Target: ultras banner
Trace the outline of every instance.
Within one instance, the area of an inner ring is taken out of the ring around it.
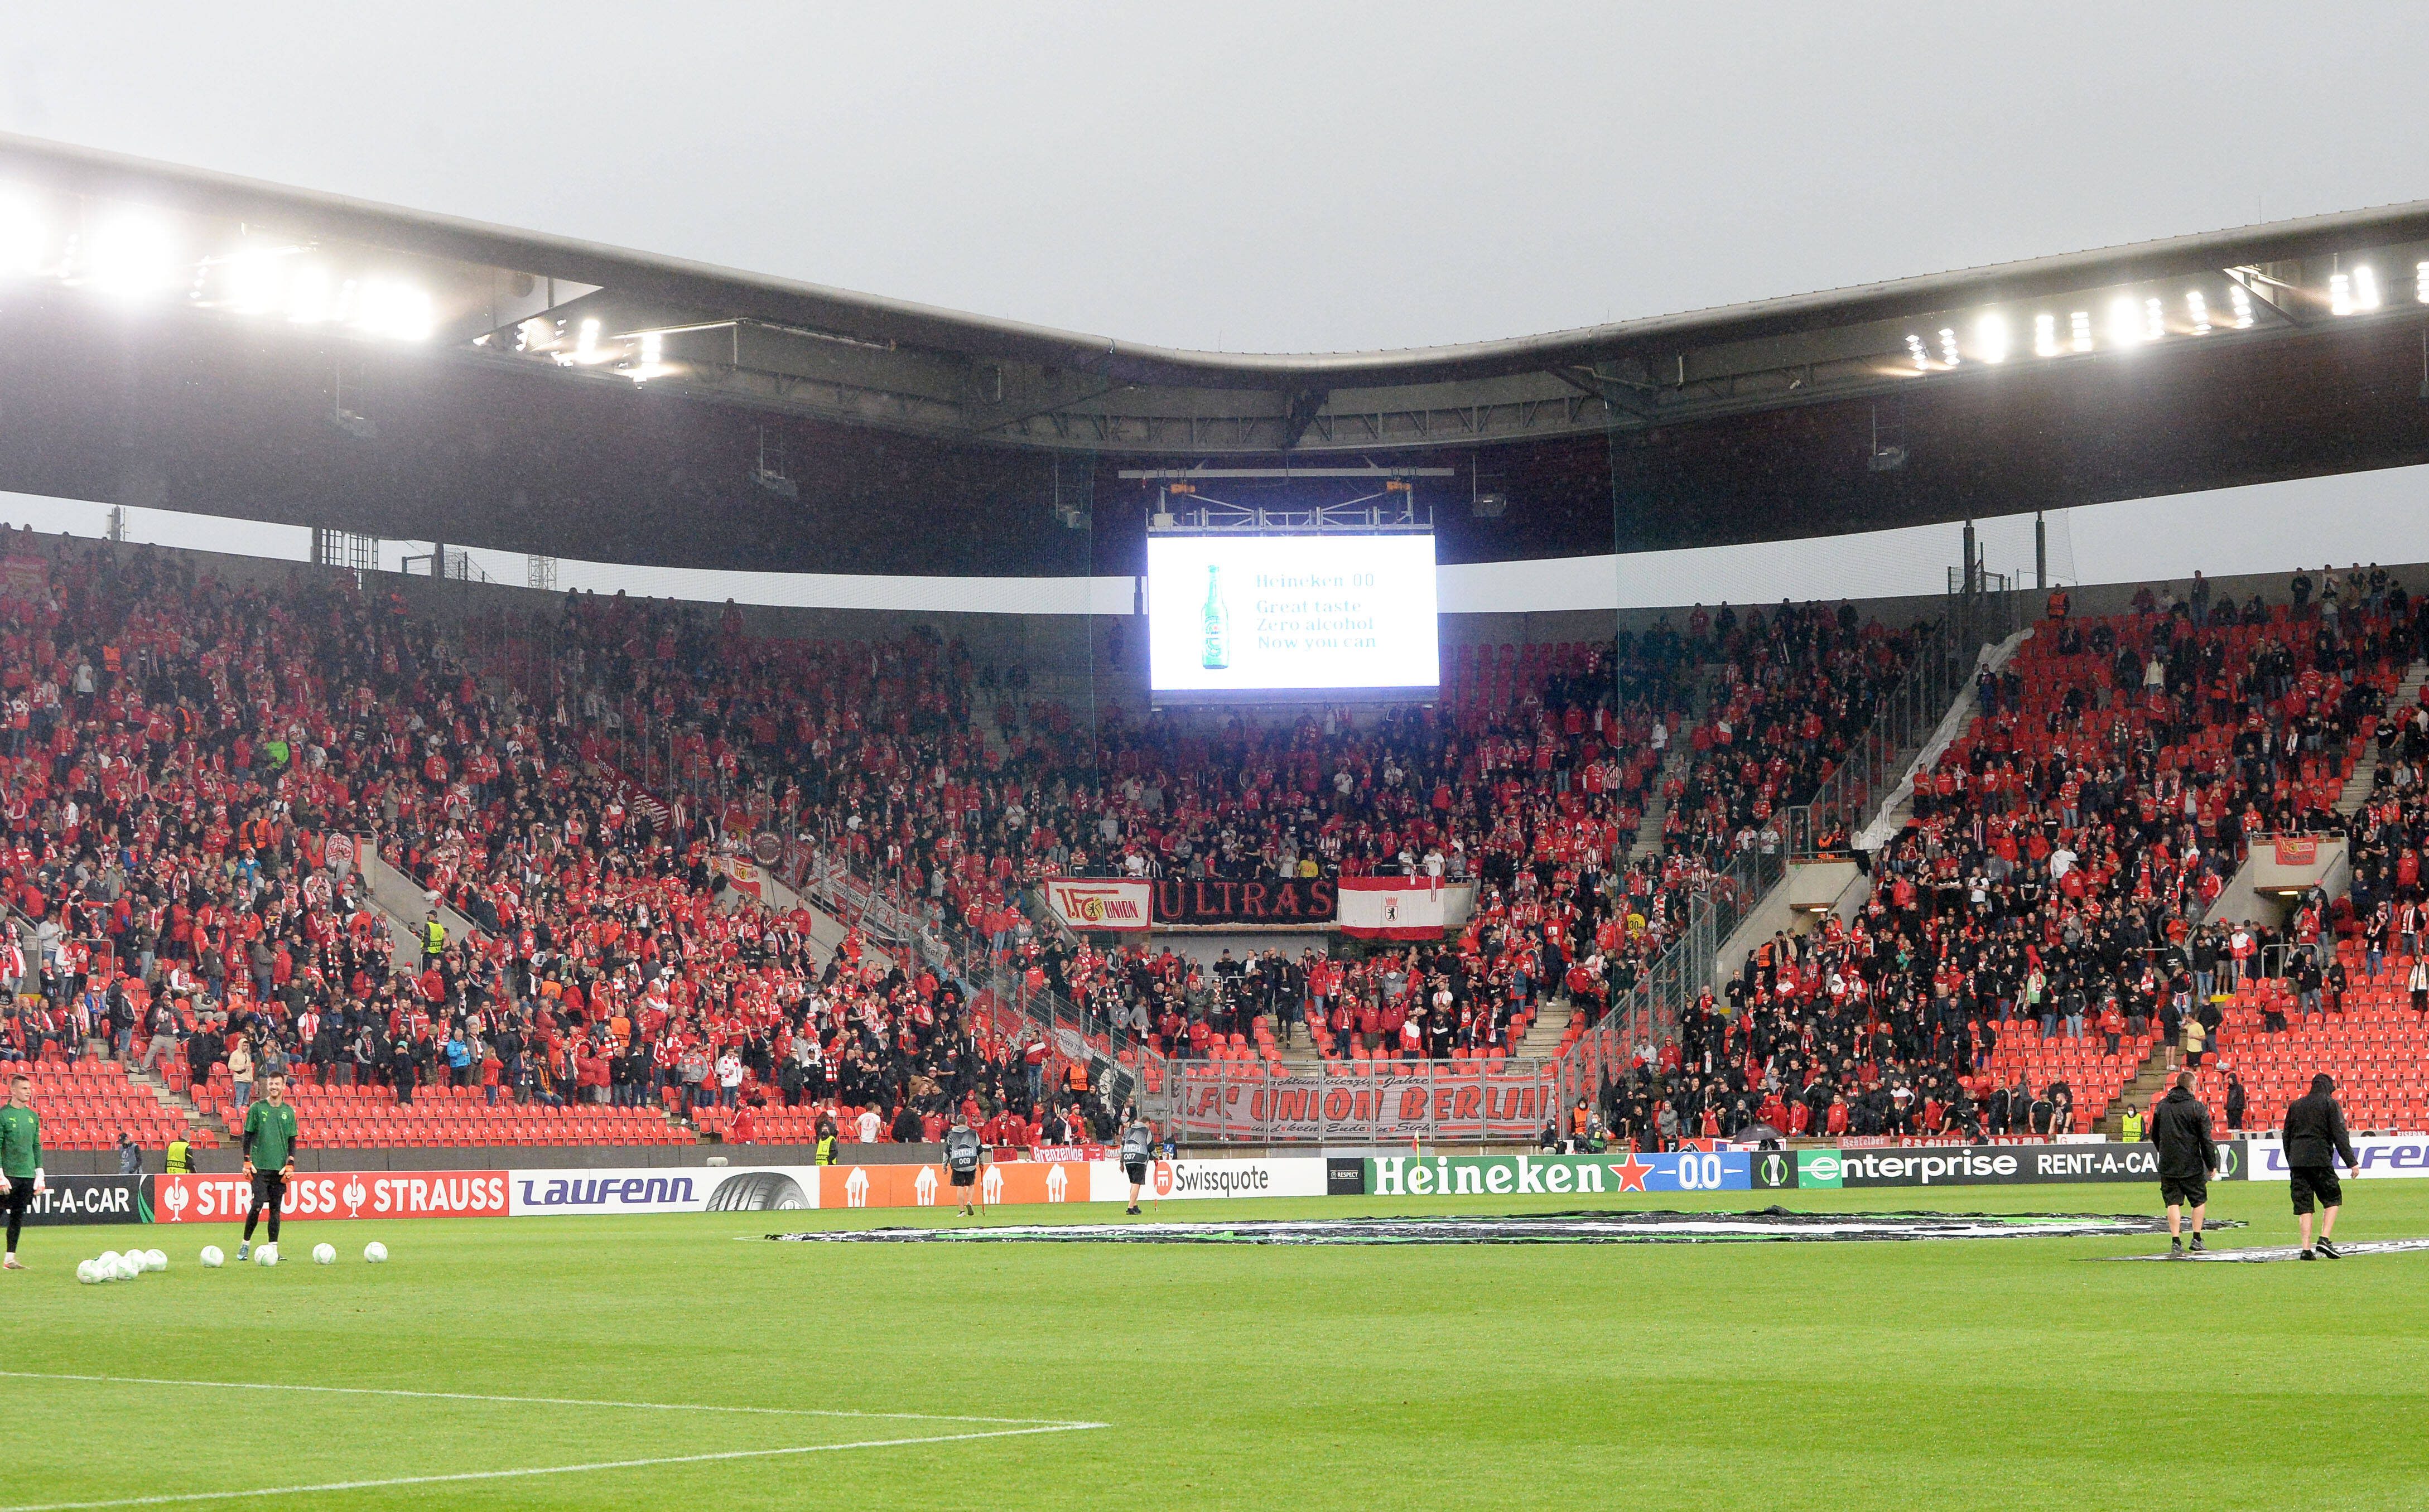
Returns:
[[[2156,1182],[2157,1156],[2153,1143],[2111,1143],[2094,1144],[1987,1145],[1921,1149],[1804,1149],[1757,1153],[1751,1157],[1751,1179],[1755,1189]],[[2243,1141],[2220,1142],[2221,1180],[2245,1179],[2250,1174],[2250,1155]]]
[[[1328,926],[1334,921],[1337,898],[1333,880],[1320,879],[1236,880],[1210,879],[1163,879],[1152,883],[1153,921],[1160,926]]]
[[[1185,1137],[1265,1142],[1341,1142],[1404,1143],[1412,1140],[1450,1142],[1534,1138],[1553,1113],[1550,1083],[1537,1075],[1384,1076],[1350,1078],[1321,1076],[1252,1076],[1213,1065],[1192,1065],[1182,1071],[1180,1127]]]
[[[1491,1195],[1590,1195],[1624,1192],[1743,1191],[1749,1188],[1748,1156],[1743,1151],[1689,1151],[1645,1154],[1625,1151],[1601,1156],[1379,1157],[1366,1161],[1365,1194],[1398,1196]]]

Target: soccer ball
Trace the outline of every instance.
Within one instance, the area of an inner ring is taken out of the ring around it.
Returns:
[[[262,1243],[254,1253],[254,1261],[263,1267],[274,1267],[279,1261],[278,1245],[274,1241]]]
[[[369,1263],[385,1263],[388,1257],[388,1252],[384,1243],[375,1241],[366,1244],[363,1254],[364,1260]]]
[[[138,1252],[124,1252],[118,1257],[118,1274],[121,1280],[132,1280],[140,1275],[145,1268]]]
[[[106,1251],[97,1257],[95,1264],[107,1279],[116,1279],[119,1261],[121,1257],[119,1252]]]
[[[207,1245],[201,1249],[199,1256],[199,1263],[206,1268],[219,1268],[224,1263],[224,1254],[219,1247]]]
[[[168,1267],[168,1258],[164,1251],[156,1249],[143,1252],[147,1269],[156,1272],[164,1272]]]
[[[333,1245],[323,1242],[316,1245],[311,1253],[314,1263],[323,1266],[333,1264],[337,1257],[337,1253]]]
[[[99,1284],[103,1278],[95,1262],[91,1260],[78,1262],[75,1273],[77,1280],[82,1284],[91,1285]]]

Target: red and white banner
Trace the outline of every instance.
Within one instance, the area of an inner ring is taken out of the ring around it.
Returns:
[[[1100,1162],[1115,1159],[1115,1149],[1097,1143],[1064,1146],[1044,1145],[1000,1148],[994,1157],[999,1159],[1074,1163]]]
[[[48,561],[39,554],[9,552],[0,563],[0,600],[16,599],[38,603],[46,594]]]
[[[1448,890],[1429,879],[1396,877],[1341,877],[1337,883],[1337,920],[1342,932],[1355,937],[1397,940],[1438,939],[1444,934],[1447,921]]]
[[[1442,1141],[1533,1138],[1553,1116],[1552,1088],[1545,1078],[1532,1075],[1359,1077],[1245,1076],[1211,1067],[1191,1067],[1183,1071],[1179,1127],[1184,1135],[1260,1142],[1318,1142],[1341,1143],[1403,1143],[1413,1139]]]
[[[2319,845],[2316,838],[2278,837],[2274,842],[2274,860],[2276,864],[2283,867],[2304,867],[2318,864]]]
[[[721,867],[731,885],[739,893],[754,899],[762,899],[764,896],[760,867],[752,861],[737,856],[722,858]]]
[[[1045,883],[1049,905],[1065,924],[1078,930],[1148,930],[1150,926],[1150,883],[1143,881],[1053,879]]]
[[[506,1216],[510,1206],[506,1172],[298,1173],[288,1180],[280,1212],[285,1219],[357,1219]],[[164,1175],[155,1178],[154,1216],[158,1223],[241,1223],[251,1203],[251,1181],[234,1173],[210,1175]]]

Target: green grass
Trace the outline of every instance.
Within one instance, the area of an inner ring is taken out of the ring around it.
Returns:
[[[200,1269],[195,1253],[236,1233],[205,1225],[29,1230],[26,1274],[0,1276],[0,1370],[615,1401],[1101,1422],[1107,1429],[212,1502],[337,1508],[777,1507],[1599,1507],[1616,1505],[1806,1507],[2429,1505],[2418,1428],[2429,1407],[2429,1254],[2264,1266],[2079,1264],[2151,1246],[2150,1240],[1297,1250],[1197,1246],[812,1246],[744,1241],[736,1237],[867,1215],[703,1216],[289,1224],[280,1268]],[[989,1425],[75,1382],[0,1375],[0,1508],[991,1432]],[[2146,1211],[2151,1189],[2087,1186],[1777,1194],[1809,1210]],[[1563,1199],[1176,1203],[1166,1218],[1559,1209]],[[2429,1235],[2429,1182],[2354,1182],[2340,1238]],[[2255,1225],[2217,1237],[2230,1246],[2289,1241],[2284,1187],[2220,1183],[2210,1211]],[[73,1262],[111,1247],[166,1249],[171,1271],[107,1288],[76,1286]],[[1022,1219],[1104,1221],[1116,1208],[1026,1209]],[[344,1257],[334,1269],[303,1262],[323,1238]],[[1686,1205],[1743,1209],[1769,1198],[1736,1194]],[[358,1259],[373,1237],[396,1256],[384,1269]]]

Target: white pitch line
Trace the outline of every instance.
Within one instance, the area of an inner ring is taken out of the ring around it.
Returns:
[[[47,1380],[98,1384],[157,1386],[362,1395],[496,1404],[538,1405],[614,1409],[729,1413],[783,1416],[978,1423],[1030,1426],[1041,1431],[1103,1427],[1107,1424],[1051,1420],[838,1409],[805,1409],[753,1405],[654,1403],[275,1383],[212,1381],[0,1370],[0,1378]]]
[[[843,1451],[941,1443],[1099,1429],[1110,1424],[1074,1422],[1038,1426],[997,1429],[965,1433],[771,1449],[741,1450],[560,1466],[422,1475],[233,1490],[165,1494],[104,1500],[36,1504],[0,1507],[0,1512],[90,1512],[94,1509],[157,1505],[328,1493],[374,1488],[556,1475]],[[494,1398],[480,1400],[530,1401],[546,1399]]]

